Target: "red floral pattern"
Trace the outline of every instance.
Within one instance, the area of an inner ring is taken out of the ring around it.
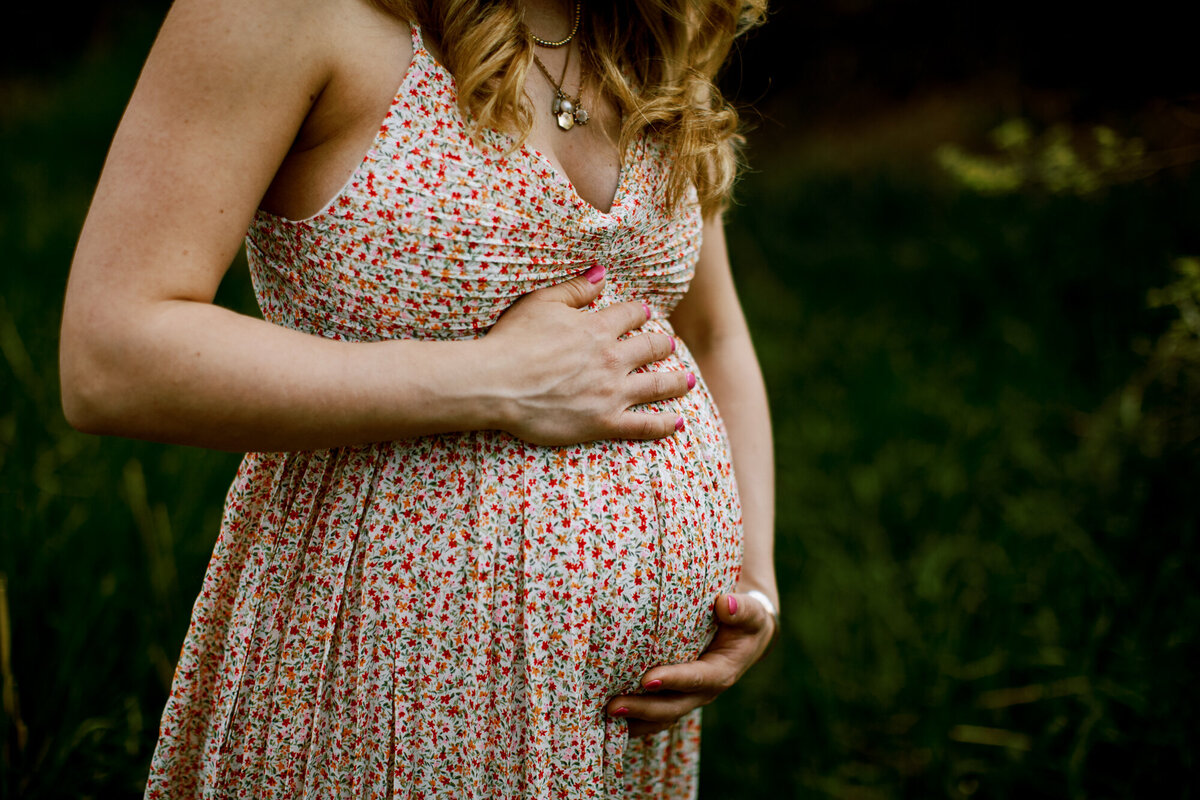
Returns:
[[[741,562],[741,515],[724,428],[702,377],[687,397],[653,407],[684,415],[686,427],[674,437],[652,442],[613,440],[560,448],[533,446],[499,431],[473,432],[310,452],[247,454],[228,495],[222,527],[194,612],[164,715],[146,794],[147,798],[693,798],[699,746],[699,711],[657,736],[629,740],[626,722],[603,713],[608,698],[638,689],[638,678],[652,665],[693,659],[715,632],[712,603],[735,585]],[[701,219],[695,202],[674,216],[662,204],[668,159],[651,136],[626,153],[613,208],[607,214],[587,204],[541,154],[488,130],[474,143],[457,109],[453,79],[428,53],[414,27],[415,57],[364,161],[336,197],[315,216],[297,222],[259,212],[246,238],[255,287],[264,316],[274,323],[338,340],[481,337],[514,299],[602,262],[609,277],[597,307],[629,299],[647,302],[654,316],[644,329],[672,332],[666,317],[689,286],[700,245]],[[671,357],[651,369],[697,369],[682,343]]]

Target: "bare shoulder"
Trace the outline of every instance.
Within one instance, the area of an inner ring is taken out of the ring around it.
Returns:
[[[158,35],[116,133],[77,247],[68,294],[67,316],[84,305],[120,309],[121,297],[165,297],[210,300],[222,274],[229,268],[255,210],[302,139],[338,141],[371,106],[372,92],[355,84],[368,73],[372,54],[385,54],[392,61],[376,70],[406,69],[404,47],[411,49],[407,36],[396,36],[405,25],[363,0],[176,0]],[[376,94],[389,95],[393,77],[379,73]]]
[[[282,124],[294,126],[291,135],[302,133],[314,110],[327,123],[355,113],[354,103],[363,101],[353,90],[370,97],[370,88],[362,86],[365,74],[406,67],[412,56],[409,37],[397,35],[407,24],[376,7],[370,0],[175,0],[150,54],[130,109],[160,113],[182,106],[205,109],[215,116],[255,104],[273,109]]]
[[[248,69],[260,72],[263,81],[252,81],[246,89],[251,90],[285,70],[297,80],[310,82],[327,77],[333,66],[327,33],[328,23],[337,19],[332,8],[348,3],[342,0],[326,3],[312,0],[175,0],[152,49],[142,80],[163,73],[168,77],[179,68],[189,69],[198,91],[228,86],[230,77],[244,78]]]

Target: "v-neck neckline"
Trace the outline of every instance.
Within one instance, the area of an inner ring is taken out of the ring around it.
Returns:
[[[621,160],[613,197],[608,209],[604,210],[582,197],[577,188],[564,169],[557,165],[543,152],[527,144],[522,144],[519,150],[527,155],[531,160],[540,164],[567,193],[572,201],[598,216],[605,218],[613,217],[621,206],[625,196],[629,177],[631,172],[631,161],[636,155],[640,141],[640,136],[638,141],[629,143]],[[503,132],[498,132],[511,146],[512,138]]]
[[[484,133],[498,140],[500,150],[523,153],[532,163],[538,163],[566,193],[572,202],[586,211],[603,219],[612,219],[622,206],[631,172],[631,160],[639,155],[645,136],[644,132],[626,147],[621,159],[613,198],[608,209],[604,210],[582,197],[574,183],[563,167],[559,166],[542,151],[524,142],[518,148],[512,135],[493,128],[484,128]],[[434,55],[425,45],[419,25],[413,23],[412,28],[414,51],[414,60],[424,53],[433,68],[443,73],[457,93],[457,85],[453,75]]]

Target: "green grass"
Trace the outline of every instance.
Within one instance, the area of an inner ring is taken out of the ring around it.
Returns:
[[[1167,176],[1082,198],[971,195],[920,167],[822,175],[775,158],[747,178],[728,231],[738,279],[771,391],[779,461],[778,557],[786,631],[773,655],[706,712],[702,797],[930,798],[1191,796],[1195,785],[1198,640],[1196,442],[1180,437],[1152,438],[1150,422],[1195,414],[1195,395],[1149,369],[1151,348],[1176,312],[1147,309],[1146,292],[1172,280],[1172,259],[1199,252],[1200,175]],[[226,454],[85,436],[68,429],[58,406],[55,341],[70,255],[103,154],[152,33],[145,27],[44,84],[7,88],[0,128],[0,246],[5,262],[0,318],[0,571],[7,578],[12,675],[25,735],[19,733],[11,700],[5,706],[1,792],[4,797],[138,797],[173,668],[237,458]],[[242,307],[248,292],[244,270],[235,269],[222,298]],[[1132,406],[1121,400],[1140,379],[1149,386]]]

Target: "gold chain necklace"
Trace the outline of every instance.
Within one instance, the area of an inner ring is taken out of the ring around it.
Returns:
[[[554,86],[556,94],[551,107],[551,113],[556,119],[558,127],[564,131],[569,131],[576,125],[586,125],[589,119],[589,113],[582,107],[581,96],[571,97],[563,89],[563,83],[565,79],[571,51],[568,49],[561,78],[556,82],[538,56],[533,54],[534,62],[549,82]],[[581,94],[582,92],[582,71],[581,73]]]
[[[578,31],[581,17],[581,8],[582,0],[577,0],[575,5],[573,25],[571,31],[567,37],[557,42],[553,42],[542,39],[538,37],[526,29],[534,43],[545,48],[557,48],[567,45],[574,37]]]

